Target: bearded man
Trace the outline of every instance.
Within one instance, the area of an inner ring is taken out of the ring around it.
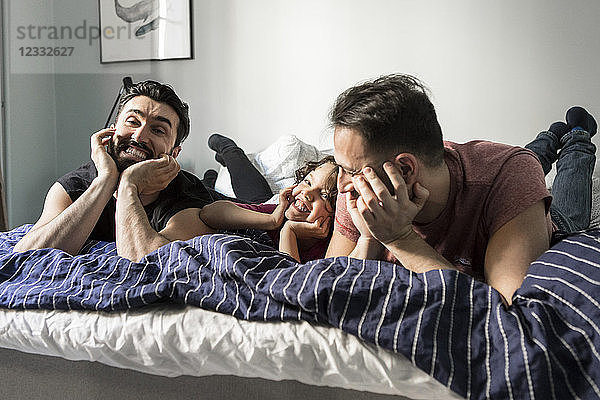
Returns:
[[[200,209],[212,201],[212,197],[199,179],[192,174],[181,170],[176,158],[181,150],[181,143],[188,137],[190,127],[188,107],[177,95],[171,87],[154,81],[143,81],[128,87],[120,100],[116,122],[109,128],[98,131],[91,138],[91,161],[60,178],[48,191],[41,216],[29,232],[15,247],[15,251],[52,247],[76,255],[88,239],[116,241],[118,254],[132,260],[137,260],[163,245],[175,240],[186,240],[211,231],[199,218]]]

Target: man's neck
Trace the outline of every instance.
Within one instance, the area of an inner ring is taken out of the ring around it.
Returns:
[[[429,197],[423,208],[416,217],[414,222],[420,224],[426,224],[435,220],[442,212],[445,208],[448,202],[448,197],[450,193],[450,171],[445,161],[439,167],[428,169],[424,171],[422,179],[419,183],[429,191]]]
[[[141,204],[145,207],[146,206],[152,203],[158,199],[160,192],[159,193],[155,193],[151,195],[141,195],[139,196]]]

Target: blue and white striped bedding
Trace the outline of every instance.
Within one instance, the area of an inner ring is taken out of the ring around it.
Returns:
[[[167,245],[136,263],[117,257],[114,243],[91,243],[84,254],[73,257],[52,248],[13,254],[12,248],[29,227],[25,226],[0,236],[0,306],[10,308],[88,309],[109,311],[143,306],[159,302],[186,303],[251,320],[307,320],[330,324],[369,342],[403,354],[419,367],[456,392],[469,398],[553,398],[599,398],[600,368],[600,305],[596,299],[600,282],[600,231],[590,231],[563,240],[532,264],[524,284],[517,292],[511,307],[506,310],[495,290],[456,271],[433,271],[419,275],[385,262],[356,260],[343,257],[300,264],[255,240],[233,235],[210,235]]]

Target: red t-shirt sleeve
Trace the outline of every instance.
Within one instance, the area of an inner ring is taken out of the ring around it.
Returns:
[[[353,242],[357,242],[360,236],[360,233],[353,223],[350,215],[347,209],[346,202],[345,193],[338,193],[336,203],[336,207],[334,229]]]
[[[546,185],[541,165],[534,153],[528,150],[522,150],[509,157],[503,165],[494,180],[484,207],[484,225],[490,237],[502,226],[533,205],[541,200],[545,201],[546,213],[548,213],[551,201],[551,197]]]

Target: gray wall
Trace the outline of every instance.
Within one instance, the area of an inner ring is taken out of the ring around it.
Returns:
[[[47,60],[36,60],[44,74],[14,73],[22,71],[21,66],[14,62],[18,49],[11,43],[9,30],[11,19],[27,18],[42,24],[51,23],[53,11],[50,3],[38,3],[36,7],[31,7],[27,10],[12,7],[15,2],[3,2],[4,7],[5,65],[6,80],[5,85],[6,102],[5,141],[5,152],[4,167],[9,225],[14,226],[13,221],[27,221],[40,212],[44,194],[42,187],[47,190],[48,184],[56,174],[57,146],[55,131],[56,116],[54,74]]]
[[[136,81],[150,77],[150,63],[99,64],[99,42],[79,39],[50,41],[19,39],[18,26],[70,26],[74,28],[83,25],[98,24],[98,6],[96,1],[55,0],[42,2],[31,0],[10,1],[3,2],[4,10],[3,31],[5,35],[6,77],[6,107],[4,165],[9,226],[14,227],[22,224],[36,222],[42,209],[45,194],[56,178],[89,160],[89,140],[92,133],[102,128],[120,85],[123,76],[132,75]],[[73,57],[22,57],[19,47],[44,45],[55,46],[74,46]]]
[[[54,75],[15,75],[11,74],[6,89],[7,98],[6,129],[5,177],[9,226],[14,226],[13,221],[35,221],[41,207],[49,183],[56,177],[57,145],[55,130],[56,113],[54,100]]]
[[[98,42],[75,41],[78,56],[54,60],[26,59],[15,52],[24,42],[14,39],[14,27],[27,23],[67,25],[98,24],[97,1],[57,0],[48,1],[5,0],[4,30],[8,61],[6,88],[7,104],[5,168],[10,226],[36,221],[42,206],[45,192],[57,177],[89,158],[89,135],[101,127],[123,75],[133,75],[135,81],[147,77],[170,82],[191,107],[192,132],[179,159],[183,167],[201,175],[205,169],[218,167],[205,141],[214,130],[230,135],[249,151],[259,151],[281,135],[292,134],[321,147],[331,147],[331,133],[327,126],[327,113],[337,94],[359,81],[392,72],[407,72],[421,77],[429,86],[447,140],[489,139],[524,146],[536,133],[563,117],[567,108],[575,103],[585,106],[600,117],[600,82],[595,69],[600,57],[600,2],[593,0],[547,2],[543,0],[493,2],[476,0],[370,0],[194,0],[194,60],[108,64],[100,65]]]

